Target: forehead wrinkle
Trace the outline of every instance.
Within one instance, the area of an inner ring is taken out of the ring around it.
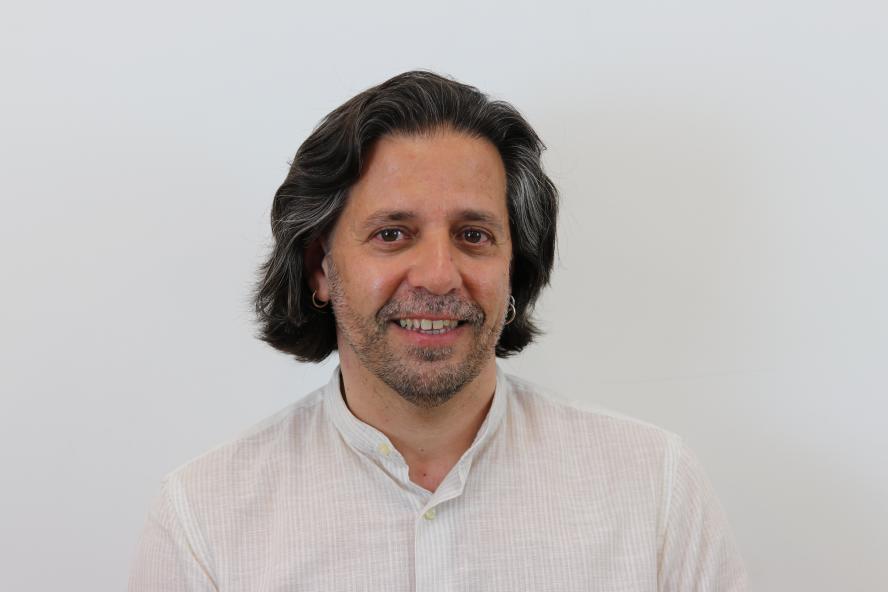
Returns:
[[[394,222],[413,222],[428,215],[445,219],[450,223],[463,221],[484,223],[505,235],[508,216],[506,177],[503,165],[494,145],[489,143],[490,155],[478,154],[476,150],[457,146],[455,151],[446,146],[454,142],[467,139],[477,142],[482,140],[451,132],[430,136],[398,135],[384,136],[371,147],[363,172],[351,190],[350,208],[358,215],[350,223],[352,231],[357,233],[370,226]],[[442,141],[446,144],[441,148],[427,145],[431,141]],[[359,213],[363,210],[369,214],[364,217]],[[496,156],[492,167],[490,158]],[[439,197],[429,202],[430,196]]]
[[[408,184],[420,184],[424,187],[434,187],[438,189],[461,192],[478,187],[477,179],[472,176],[480,173],[485,190],[497,190],[506,186],[506,175],[503,160],[496,147],[490,140],[444,129],[430,135],[396,134],[383,136],[371,147],[365,167],[365,172],[372,171],[372,178],[363,180],[381,188],[398,184],[406,175]],[[486,146],[481,154],[478,150],[478,145],[471,149],[463,146],[454,151],[441,152],[428,143],[440,140],[446,145],[467,140]],[[447,174],[442,176],[436,166],[442,162],[449,163],[452,170],[461,171],[459,175]],[[491,171],[491,155],[495,164]]]

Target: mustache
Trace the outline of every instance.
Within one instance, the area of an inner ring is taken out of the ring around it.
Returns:
[[[477,304],[452,295],[414,294],[406,298],[388,301],[377,313],[377,319],[383,323],[392,320],[411,317],[422,317],[424,313],[447,316],[459,320],[482,325],[486,317],[482,308]]]

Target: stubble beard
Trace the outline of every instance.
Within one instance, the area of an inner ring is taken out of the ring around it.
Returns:
[[[355,353],[363,366],[408,402],[423,408],[433,408],[445,403],[477,377],[493,355],[503,327],[503,322],[487,324],[485,312],[476,304],[451,296],[438,296],[426,293],[413,295],[409,300],[389,301],[372,317],[363,317],[351,308],[342,290],[341,281],[331,261],[328,271],[330,297],[338,333]],[[426,347],[410,346],[402,353],[393,349],[386,333],[391,330],[398,330],[391,327],[391,320],[409,312],[446,313],[466,320],[466,327],[471,329],[470,349],[463,359],[458,359],[454,347]]]

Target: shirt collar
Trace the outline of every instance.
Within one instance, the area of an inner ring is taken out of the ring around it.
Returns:
[[[338,365],[324,389],[324,407],[333,424],[348,445],[375,460],[381,456],[405,462],[385,434],[355,417],[347,406],[340,390],[340,369]],[[505,415],[510,395],[508,379],[497,365],[495,390],[490,408],[471,445],[458,462],[461,477],[464,478],[476,454],[492,436],[502,422]]]

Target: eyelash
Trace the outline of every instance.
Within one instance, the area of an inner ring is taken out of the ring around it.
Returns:
[[[482,246],[486,244],[493,244],[494,242],[492,234],[482,229],[474,227],[468,227],[460,230],[457,234],[465,236],[468,233],[479,233],[483,235],[482,242],[478,242],[464,241],[471,246]],[[380,242],[387,244],[393,244],[401,241],[398,240],[384,240],[382,237],[383,233],[397,232],[403,235],[409,235],[408,231],[402,228],[394,227],[382,229],[373,234],[371,238],[378,238]],[[486,242],[483,241],[486,237]]]

